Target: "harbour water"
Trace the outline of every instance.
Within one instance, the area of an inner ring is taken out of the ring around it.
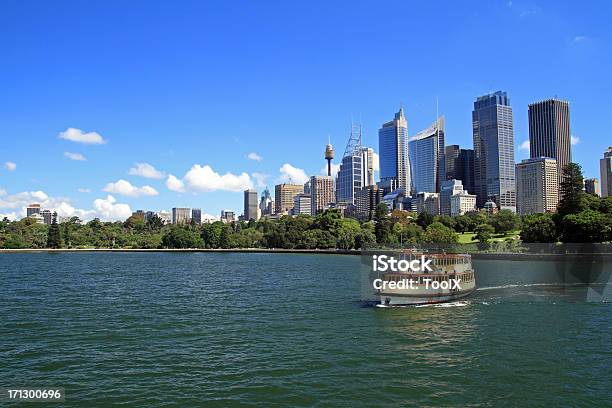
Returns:
[[[295,254],[197,253],[0,253],[0,387],[64,387],[66,392],[65,406],[238,406],[242,405],[341,406],[605,406],[612,400],[612,304],[593,300],[584,284],[547,281],[537,271],[555,269],[555,265],[496,260],[476,261],[478,290],[464,302],[434,306],[388,309],[365,307],[360,301],[359,256]]]

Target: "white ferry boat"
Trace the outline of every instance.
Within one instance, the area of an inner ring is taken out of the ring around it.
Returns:
[[[416,250],[404,250],[399,258],[410,261],[425,258],[431,260],[430,265],[431,271],[421,272],[388,272],[381,274],[380,279],[385,286],[376,290],[380,298],[380,306],[400,306],[426,304],[454,301],[469,295],[475,290],[475,275],[469,254],[424,253]],[[403,285],[397,284],[403,281]]]

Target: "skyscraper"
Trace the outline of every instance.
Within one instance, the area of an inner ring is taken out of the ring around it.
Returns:
[[[202,216],[201,209],[197,208],[193,208],[191,211],[191,218],[190,222],[195,222],[195,224],[199,224],[198,225],[202,223]]]
[[[362,131],[361,125],[353,124],[348,142],[336,178],[336,202],[343,202],[354,205],[356,193],[363,187],[374,184],[373,155],[373,149],[362,147],[361,143]]]
[[[604,151],[604,157],[600,161],[601,190],[602,194],[600,195],[603,197],[608,197],[612,196],[612,145],[605,153]]]
[[[474,181],[478,207],[482,207],[489,197],[495,202],[500,209],[516,210],[516,198],[514,148],[513,114],[509,99],[506,92],[498,91],[494,93],[478,97],[474,104],[474,109],[472,113],[474,153]]]
[[[463,149],[458,145],[449,145],[445,147],[445,160],[446,180],[454,179],[461,180],[465,190],[474,195],[474,149]]]
[[[404,115],[403,108],[401,108],[392,121],[385,123],[379,131],[380,178],[384,182],[395,180],[396,186],[410,192],[411,179],[408,152],[408,134],[407,121]]]
[[[411,190],[416,193],[423,192],[439,192],[441,182],[445,180],[444,123],[444,116],[438,118],[431,126],[412,137],[408,144],[411,174],[412,186]]]
[[[272,201],[271,195],[268,188],[266,187],[262,193],[259,206],[261,215],[268,215],[272,214],[274,209],[272,205],[273,199]]]
[[[283,183],[275,186],[275,213],[278,214],[288,212],[293,208],[294,204],[294,198],[296,195],[304,192],[304,186],[301,184],[287,184]]]
[[[310,180],[311,211],[311,215],[315,216],[327,208],[329,204],[335,203],[334,184],[333,176],[312,176]]]
[[[569,104],[568,101],[560,100],[555,98],[530,104],[528,108],[530,152],[530,157],[534,158],[547,157],[556,159],[558,178],[560,183],[562,179],[563,168],[571,161],[571,142]]]
[[[253,189],[248,189],[244,191],[244,210],[243,212],[245,221],[253,220],[257,221],[259,217],[258,206],[258,192]]]
[[[191,210],[190,208],[172,208],[172,223],[175,224],[186,224],[190,222]]]
[[[517,191],[517,210],[520,215],[539,213],[552,212],[556,211],[558,205],[559,197],[557,164],[555,159],[542,157],[543,158],[533,158],[524,160],[516,165]]]
[[[356,215],[359,220],[368,220],[372,219],[377,207],[383,200],[384,193],[382,189],[375,185],[371,185],[364,187],[357,192],[355,197]]]

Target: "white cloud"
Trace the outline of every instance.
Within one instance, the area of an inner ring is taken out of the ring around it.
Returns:
[[[85,161],[87,160],[82,154],[78,153],[68,152],[64,152],[64,156],[72,160],[79,161]]]
[[[103,139],[101,135],[96,132],[83,132],[82,130],[75,128],[69,128],[64,131],[59,133],[58,137],[63,139],[79,143],[90,144],[103,144],[107,141]]]
[[[185,191],[185,187],[183,181],[182,181],[173,175],[171,173],[166,180],[166,185],[168,189],[174,191],[179,192],[183,192]]]
[[[8,160],[5,164],[5,168],[10,171],[12,172],[12,171],[16,170],[17,165],[16,164],[16,163],[9,161]]]
[[[279,182],[298,184],[302,184],[308,182],[309,178],[303,169],[297,168],[288,163],[284,163],[279,170],[281,174],[279,178]]]
[[[90,193],[91,191],[91,189],[87,188],[78,188],[78,192],[85,193]]]
[[[521,150],[529,152],[530,148],[530,144],[529,140],[524,140],[519,146],[519,150]]]
[[[575,36],[572,41],[574,43],[579,43],[583,42],[587,40],[587,37],[582,35],[578,35],[580,36]]]
[[[112,183],[108,183],[103,190],[110,193],[120,194],[126,196],[132,197],[147,196],[155,196],[159,194],[153,187],[146,185],[142,187],[138,187],[134,186],[126,180],[121,179],[116,182]]]
[[[72,206],[69,199],[58,197],[51,197],[42,191],[31,191],[29,192],[22,192],[11,195],[5,195],[0,198],[0,219],[6,216],[10,219],[13,220],[26,216],[26,208],[29,204],[36,203],[40,204],[42,209],[48,209],[57,212],[59,216],[66,217],[76,216],[85,221],[95,218],[99,218],[104,221],[121,220],[127,219],[131,214],[130,207],[126,204],[116,203],[115,198],[110,195],[103,199],[98,199],[93,202],[93,209],[88,210],[76,208]]]
[[[380,158],[378,153],[374,152],[373,155],[373,169],[375,172],[379,172],[380,168]]]
[[[199,192],[209,192],[218,190],[236,192],[241,192],[252,187],[252,183],[248,174],[243,172],[239,175],[235,175],[229,172],[223,175],[216,172],[208,165],[203,166],[196,164],[183,176],[183,181],[188,190]]]
[[[256,161],[260,161],[264,159],[263,158],[255,152],[252,152],[247,155],[247,157],[248,159]]]
[[[0,188],[0,197],[5,195],[7,194],[6,190]]]
[[[96,199],[93,204],[95,213],[100,219],[105,220],[124,220],[131,216],[132,212],[130,208],[127,204],[116,203],[116,199],[112,195],[108,195],[105,199]]]
[[[335,178],[339,170],[340,166],[340,164],[331,163],[331,175]],[[320,174],[323,175],[327,175],[328,173],[327,169],[327,165],[324,165],[320,170]]]
[[[255,181],[255,185],[258,187],[264,187],[267,185],[266,181],[269,176],[265,174],[255,172],[251,174],[251,175]]]
[[[128,173],[131,175],[154,179],[162,179],[166,176],[164,173],[154,168],[155,167],[148,163],[137,163],[134,167],[130,168]]]
[[[576,145],[580,143],[580,138],[576,136],[572,135],[571,135],[570,139],[571,141],[571,145]]]

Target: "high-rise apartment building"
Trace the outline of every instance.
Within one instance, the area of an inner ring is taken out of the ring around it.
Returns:
[[[294,199],[296,195],[304,192],[304,186],[301,184],[287,184],[283,183],[275,186],[275,213],[279,214],[284,213],[288,213],[293,207],[294,203]]]
[[[571,138],[569,105],[568,101],[561,100],[554,98],[530,104],[528,108],[530,152],[530,158],[534,158],[547,157],[556,159],[558,178],[560,183],[562,179],[563,168],[571,162]]]
[[[506,92],[498,91],[494,93],[478,97],[474,104],[472,115],[474,152],[474,181],[478,207],[482,207],[489,198],[493,200],[500,209],[509,209],[516,212],[516,197],[514,147],[513,112]]]
[[[600,161],[601,190],[601,197],[608,197],[612,196],[612,145],[605,153],[604,151],[604,157]]]
[[[311,215],[314,216],[323,211],[331,204],[335,203],[334,181],[332,176],[312,176],[310,180],[311,211]]]
[[[465,190],[474,195],[474,149],[463,149],[458,145],[449,145],[445,147],[445,160],[446,180],[454,179],[461,180]]]
[[[248,189],[244,191],[244,207],[243,212],[245,221],[253,220],[257,221],[259,217],[258,204],[258,192],[253,189]]]
[[[556,211],[559,202],[558,171],[556,160],[552,158],[533,158],[524,160],[516,165],[517,193],[517,210],[520,215],[539,213],[552,212]]]
[[[44,224],[49,225],[51,225],[53,216],[53,212],[51,210],[45,209],[40,212],[40,214],[43,218],[44,222]]]
[[[41,208],[40,204],[30,204],[26,209],[26,216],[29,217],[35,214],[39,214],[41,210]]]
[[[175,224],[186,224],[190,223],[191,212],[191,208],[172,208],[172,223]]]
[[[410,191],[411,181],[408,151],[408,132],[407,121],[404,115],[403,108],[401,108],[392,121],[385,123],[379,131],[379,149],[380,171],[380,180],[384,182],[389,181],[394,181],[398,187],[404,188],[406,191]]]
[[[437,119],[431,126],[412,137],[408,144],[411,180],[412,184],[411,191],[418,193],[421,192],[440,192],[440,183],[446,179],[445,175],[444,126],[445,121],[443,116]]]

